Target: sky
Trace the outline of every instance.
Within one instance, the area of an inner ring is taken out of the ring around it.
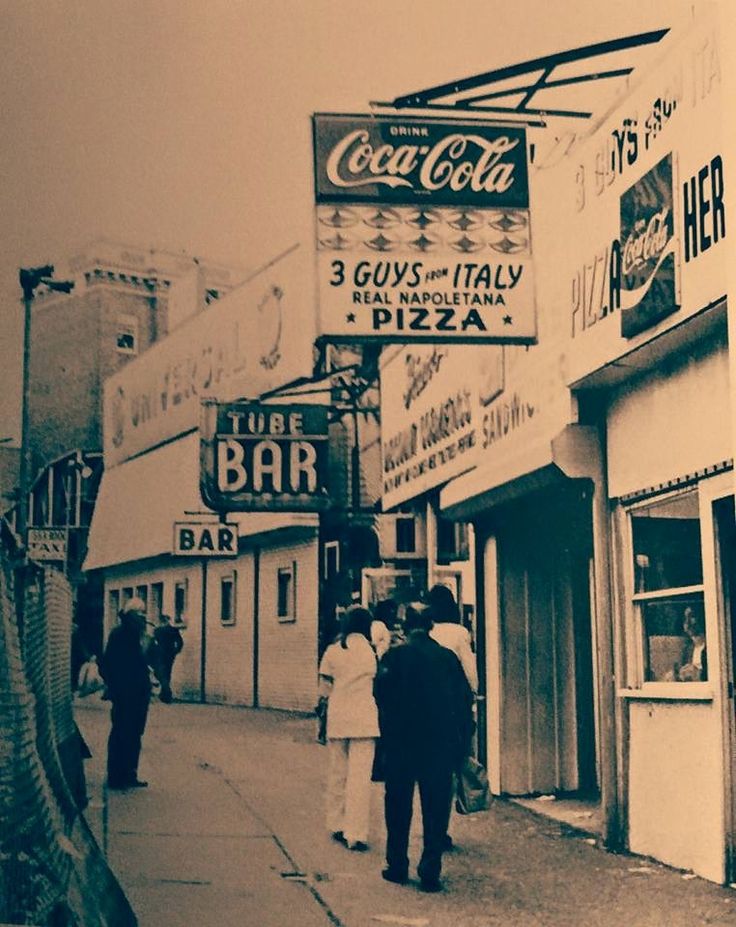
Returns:
[[[0,437],[19,437],[22,328],[18,267],[60,262],[98,237],[195,255],[247,268],[257,267],[296,241],[311,242],[313,197],[310,115],[315,112],[368,112],[371,100],[388,101],[401,94],[569,48],[669,26],[692,5],[681,0],[372,0],[133,0],[0,0],[0,114],[3,142],[0,146],[0,359]]]

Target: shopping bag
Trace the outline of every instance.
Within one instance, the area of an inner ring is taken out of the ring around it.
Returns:
[[[105,685],[104,681],[101,676],[99,668],[97,664],[96,657],[93,656],[81,666],[78,678],[77,693],[80,697],[84,697],[104,689]]]
[[[491,799],[486,769],[476,760],[472,757],[467,757],[457,775],[457,783],[455,807],[457,812],[464,815],[486,810],[490,807]]]

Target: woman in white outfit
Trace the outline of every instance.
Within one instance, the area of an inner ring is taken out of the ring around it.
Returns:
[[[466,628],[462,625],[458,606],[450,588],[442,584],[436,584],[428,591],[427,600],[433,622],[433,626],[429,635],[441,645],[453,651],[459,659],[474,695],[478,693],[478,677],[476,657],[472,649],[470,634]]]
[[[345,614],[340,638],[326,649],[319,667],[320,695],[327,695],[327,736],[329,756],[327,795],[327,826],[333,838],[352,850],[363,851],[367,849],[371,792],[371,773],[376,739],[379,733],[377,708],[373,695],[373,684],[377,667],[376,655],[370,643],[372,615],[362,606],[351,606]]]

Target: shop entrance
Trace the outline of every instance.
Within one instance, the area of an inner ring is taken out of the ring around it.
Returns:
[[[724,617],[729,652],[727,662],[726,696],[727,728],[729,732],[731,797],[730,832],[727,837],[727,881],[732,882],[736,876],[736,699],[733,692],[736,687],[736,516],[734,496],[716,500],[714,504],[714,512],[720,572],[719,580],[721,609]]]
[[[509,507],[497,525],[499,599],[500,749],[500,791],[513,796],[597,797],[597,780],[591,597],[592,521],[590,493],[586,482],[572,481]]]

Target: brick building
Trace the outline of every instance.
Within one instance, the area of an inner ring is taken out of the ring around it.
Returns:
[[[30,414],[31,477],[61,455],[76,448],[92,451],[102,451],[102,385],[105,379],[162,337],[191,314],[207,306],[243,278],[243,273],[180,253],[142,249],[100,240],[56,268],[56,278],[74,280],[74,290],[68,295],[39,290],[34,301],[30,353]]]

